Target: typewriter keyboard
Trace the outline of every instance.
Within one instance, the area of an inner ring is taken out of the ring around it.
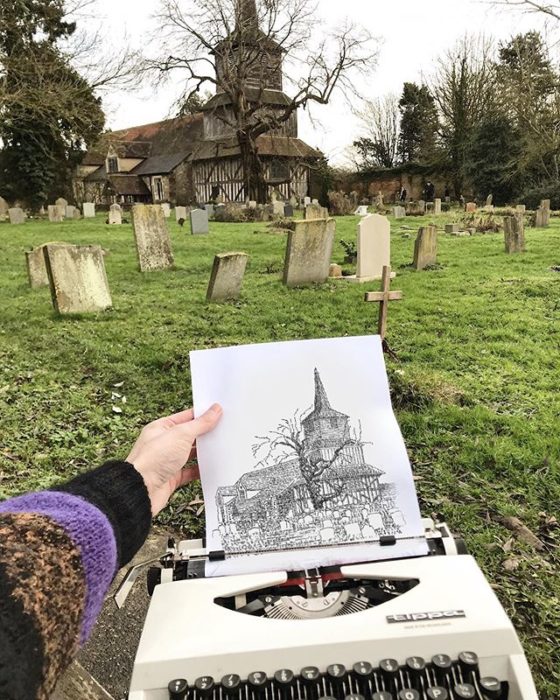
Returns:
[[[298,670],[280,669],[270,676],[263,672],[255,671],[245,678],[232,674],[216,679],[210,676],[204,676],[188,682],[185,678],[172,680],[168,687],[170,700],[508,700],[508,685],[492,677],[481,677],[477,656],[474,652],[464,651],[455,660],[444,654],[438,654],[430,659],[414,656],[407,658],[403,666],[394,659],[383,659],[376,668],[366,661],[358,662],[350,669],[341,664],[329,665],[325,672],[310,666]]]

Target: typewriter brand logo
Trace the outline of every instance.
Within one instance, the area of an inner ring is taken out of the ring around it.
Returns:
[[[454,618],[464,618],[466,615],[464,610],[450,610],[446,611],[439,611],[420,613],[415,613],[387,616],[386,619],[389,624],[412,622],[427,621],[442,620]]]

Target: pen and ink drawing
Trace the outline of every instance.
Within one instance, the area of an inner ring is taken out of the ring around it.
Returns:
[[[296,410],[292,416],[281,421],[275,430],[262,437],[256,436],[252,451],[256,464],[233,485],[219,487],[216,492],[218,528],[214,533],[228,554],[249,553],[377,541],[384,535],[399,535],[406,522],[397,505],[397,495],[394,483],[383,481],[384,472],[366,462],[360,424],[353,427],[351,417],[332,408],[319,370],[314,371],[314,405],[306,410]]]

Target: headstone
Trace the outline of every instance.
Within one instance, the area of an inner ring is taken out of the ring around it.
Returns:
[[[319,200],[315,198],[313,200],[312,198],[311,204],[315,205],[319,205]]]
[[[132,209],[132,222],[136,245],[140,271],[144,272],[169,268],[174,262],[169,235],[162,207],[158,205],[135,204]]]
[[[169,203],[165,202],[160,204],[164,214],[165,219],[166,218],[170,218],[171,214],[171,208]]]
[[[209,228],[208,215],[207,210],[201,209],[194,209],[190,213],[191,234],[195,235],[208,234],[209,232]]]
[[[490,213],[494,211],[494,205],[486,205],[485,204],[484,211]]]
[[[9,208],[8,212],[11,225],[12,224],[25,224],[25,214],[22,208],[19,207]]]
[[[548,210],[552,209],[551,208],[551,200],[549,199],[542,199],[540,204],[541,208]]]
[[[254,200],[250,200],[248,203],[248,208],[251,209],[257,209],[257,201]]]
[[[427,202],[426,205],[426,213],[429,214],[433,214],[435,210],[435,206],[433,202]]]
[[[214,208],[214,204],[206,204],[204,208],[207,214],[207,218],[210,219],[214,218],[215,214]]]
[[[48,244],[43,247],[53,304],[57,312],[61,314],[85,313],[102,311],[111,307],[112,303],[105,270],[103,252],[100,246],[79,246]]]
[[[287,218],[292,218],[294,215],[294,208],[292,204],[291,203],[287,203],[284,207],[284,217]]]
[[[8,212],[9,207],[8,204],[4,198],[0,196],[0,221],[4,221],[6,217]]]
[[[523,215],[526,211],[526,205],[524,204],[520,204],[516,206],[516,211],[519,213],[523,213]]]
[[[184,206],[176,206],[175,209],[175,217],[177,222],[182,219],[182,220],[186,221],[187,219],[187,208]]]
[[[329,268],[329,278],[339,279],[342,278],[342,268],[340,265],[336,264],[331,264]]]
[[[64,219],[64,218],[66,214],[66,209],[68,205],[68,201],[63,198],[59,198],[55,201],[55,205],[58,207],[61,218]]]
[[[442,212],[442,201],[439,197],[434,200],[434,214],[439,216]]]
[[[390,265],[390,224],[387,218],[378,214],[373,214],[366,217],[358,224],[357,247],[357,266],[356,281],[363,282],[381,279],[384,266]]]
[[[477,206],[475,202],[467,202],[465,206],[466,213],[475,213],[477,210]]]
[[[78,220],[82,217],[81,216],[79,209],[80,208],[74,207],[73,218],[74,220]]]
[[[48,205],[48,217],[50,222],[55,223],[62,222],[64,218],[61,214],[60,208],[56,205]]]
[[[284,215],[284,202],[283,202],[279,200],[275,199],[272,201],[273,215],[276,217],[283,217]]]
[[[356,216],[365,217],[369,214],[367,205],[361,205],[355,210],[354,215]]]
[[[335,219],[318,219],[306,221],[296,221],[294,230],[289,232],[286,250],[283,281],[286,286],[293,287],[308,284],[325,282],[328,278],[336,226]]]
[[[85,202],[82,207],[83,213],[84,218],[94,218],[95,216],[95,204],[93,203]]]
[[[383,208],[384,206],[383,193],[380,191],[379,191],[376,197],[376,206],[379,208]]]
[[[460,231],[460,225],[456,223],[452,223],[454,224],[446,224],[445,227],[445,233],[447,234],[451,234],[456,233]]]
[[[402,219],[406,217],[406,211],[404,207],[400,206],[396,206],[394,207],[393,208],[393,214],[395,219]]]
[[[506,253],[510,254],[524,252],[525,248],[524,218],[521,213],[514,216],[506,216],[503,221],[504,227],[505,249]]]
[[[420,227],[415,244],[413,267],[417,270],[421,270],[429,266],[436,264],[437,260],[437,228],[434,226]]]
[[[318,204],[312,204],[308,205],[305,209],[305,214],[304,218],[307,220],[312,219],[324,219],[328,218],[328,210]]]
[[[536,210],[535,217],[535,228],[547,228],[550,223],[550,209],[545,208],[541,206]]]
[[[76,208],[72,205],[67,205],[65,213],[65,218],[69,219],[73,219],[74,217],[74,213]]]
[[[493,195],[491,194],[490,193],[486,199],[486,201],[485,206],[488,207],[493,206]]]
[[[423,200],[419,200],[418,203],[418,209],[421,215],[424,215],[426,211],[426,202]]]
[[[29,281],[30,287],[34,289],[49,286],[49,281],[44,254],[44,246],[41,246],[25,253]]]
[[[304,196],[304,206],[306,207],[310,205],[311,203],[311,198],[306,196],[305,198]]]
[[[240,293],[244,275],[248,259],[248,255],[244,253],[226,253],[215,256],[210,280],[207,292],[207,301],[221,301],[238,299]]]
[[[109,219],[109,225],[122,225],[122,210],[119,204],[115,204],[110,205],[108,221]]]
[[[297,197],[296,198],[293,194],[289,199],[289,203],[293,208],[294,209],[298,208],[299,204]]]

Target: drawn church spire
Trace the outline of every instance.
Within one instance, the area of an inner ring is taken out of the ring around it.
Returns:
[[[257,8],[256,4],[256,0],[237,0],[237,4],[236,21],[237,29],[245,32],[254,30],[258,30],[258,25],[259,25]]]
[[[315,380],[315,413],[321,413],[332,410],[328,397],[321,378],[318,370],[316,367],[314,372]]]

